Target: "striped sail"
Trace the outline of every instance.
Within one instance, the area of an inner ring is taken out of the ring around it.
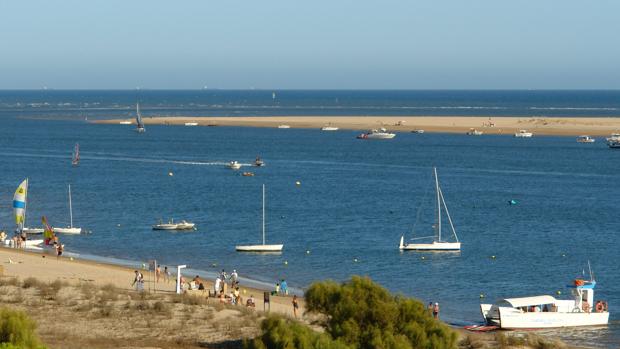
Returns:
[[[14,195],[13,201],[13,205],[16,223],[22,229],[25,221],[26,209],[26,204],[28,185],[28,179],[25,179],[18,187]]]

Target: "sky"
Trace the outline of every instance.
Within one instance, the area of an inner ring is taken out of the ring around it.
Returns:
[[[179,1],[141,0],[96,0],[20,1],[0,0],[0,89],[37,89],[45,87],[59,89],[196,89],[200,88],[245,89],[253,88],[274,89],[620,89],[620,1],[614,0],[430,0],[426,1],[410,0],[305,0],[189,0]]]

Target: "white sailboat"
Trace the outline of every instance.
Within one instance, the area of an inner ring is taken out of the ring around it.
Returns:
[[[460,251],[461,245],[453,225],[453,223],[443,196],[442,190],[439,185],[436,168],[433,168],[435,181],[437,204],[437,221],[435,225],[436,233],[432,242],[433,243],[404,243],[404,236],[401,236],[399,247],[400,250],[438,251]],[[442,239],[442,206],[445,211],[452,232],[454,237],[455,242],[449,242]],[[429,238],[431,237],[416,238],[421,239]]]
[[[258,245],[236,245],[236,251],[243,252],[281,252],[283,248],[283,244],[266,244],[265,233],[265,186],[263,183],[262,190],[262,244]]]
[[[69,200],[69,204],[70,222],[70,226],[68,227],[62,228],[58,228],[54,227],[53,230],[55,233],[72,234],[79,234],[82,232],[82,228],[73,226],[72,204],[71,189],[70,184],[68,188]]]
[[[80,159],[79,150],[79,143],[76,143],[74,149],[72,156],[72,165],[74,166],[78,166],[79,164]]]
[[[137,103],[136,106],[136,115],[137,113],[136,120],[137,125],[136,130],[136,132],[140,133],[144,133],[145,131],[145,127],[141,116],[139,103]]]

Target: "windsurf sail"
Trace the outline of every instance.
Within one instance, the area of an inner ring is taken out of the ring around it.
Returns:
[[[136,110],[137,118],[136,116],[137,127],[140,128],[144,128],[144,125],[142,121],[142,117],[141,116],[139,103],[137,103],[136,106]]]
[[[80,158],[79,151],[79,143],[76,143],[73,154],[72,159],[72,165],[77,166],[79,163]]]
[[[13,205],[16,223],[19,230],[23,229],[25,223],[26,215],[26,208],[28,185],[28,179],[25,179],[18,187],[14,195],[13,201]]]

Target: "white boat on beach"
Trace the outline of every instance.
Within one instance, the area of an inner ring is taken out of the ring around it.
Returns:
[[[608,325],[609,315],[607,303],[599,300],[595,302],[594,296],[595,280],[591,277],[590,282],[579,278],[575,280],[573,285],[570,286],[573,299],[561,300],[549,295],[545,295],[529,297],[501,299],[494,304],[481,304],[480,308],[485,322],[489,325],[496,326],[502,329],[534,329]]]
[[[576,140],[579,143],[594,143],[595,141],[595,139],[587,135],[580,135],[582,136],[578,136]]]
[[[278,125],[278,127],[276,128],[281,129],[287,129],[292,128],[288,125],[282,124],[283,125]]]
[[[130,125],[133,123],[130,121],[124,120],[126,121],[120,121],[119,124],[124,125]]]
[[[281,252],[283,248],[283,244],[266,244],[265,231],[265,186],[263,183],[262,190],[262,244],[252,245],[238,245],[235,247],[236,251],[243,252]]]
[[[72,234],[81,234],[82,230],[82,228],[73,226],[72,200],[71,193],[71,187],[70,184],[68,188],[69,206],[69,211],[70,225],[67,227],[62,228],[58,228],[54,227],[53,230],[55,233]]]
[[[231,169],[236,170],[240,169],[242,166],[241,164],[236,161],[232,161],[227,164],[227,167]]]
[[[453,223],[446,204],[439,183],[436,168],[433,169],[435,180],[437,207],[437,220],[434,225],[436,233],[434,236],[421,237],[412,239],[412,240],[416,240],[433,238],[432,243],[405,243],[404,236],[401,236],[399,247],[400,250],[432,251],[460,251],[461,247],[461,243],[459,242],[458,237],[454,228]],[[442,240],[442,207],[444,209],[455,241],[451,242]]]
[[[514,137],[519,138],[531,138],[533,135],[533,133],[529,132],[526,130],[520,130],[514,134]]]
[[[620,133],[612,133],[611,136],[606,138],[606,141],[620,141]]]
[[[422,134],[425,132],[423,129],[415,129],[411,131],[411,133]]]
[[[480,131],[474,128],[470,128],[470,129],[466,134],[468,135],[479,136],[483,134],[483,131]]]
[[[184,123],[184,126],[198,126],[198,123],[196,122],[188,122]]]
[[[137,124],[136,129],[135,131],[139,133],[143,133],[145,132],[145,128],[144,124],[142,120],[142,116],[141,116],[139,103],[137,103],[136,106],[136,122]]]
[[[380,130],[374,129],[365,133],[363,133],[357,136],[358,139],[390,139],[395,138],[396,134],[388,132],[385,128],[378,129]]]
[[[175,223],[173,219],[171,219],[168,223],[164,223],[160,220],[161,221],[157,224],[153,225],[152,228],[154,230],[191,230],[195,229],[195,223],[188,222],[184,220],[180,221],[182,222]]]

